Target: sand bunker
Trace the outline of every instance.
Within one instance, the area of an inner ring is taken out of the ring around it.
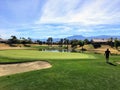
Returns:
[[[36,61],[34,62],[21,63],[13,64],[1,64],[0,67],[0,76],[9,75],[19,73],[26,72],[34,70],[38,70],[48,68],[52,67],[50,66],[52,65],[47,62],[43,61]]]

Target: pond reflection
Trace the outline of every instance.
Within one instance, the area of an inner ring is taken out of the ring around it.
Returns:
[[[40,51],[53,52],[76,52],[76,51],[65,49],[40,49],[42,50],[38,50]]]

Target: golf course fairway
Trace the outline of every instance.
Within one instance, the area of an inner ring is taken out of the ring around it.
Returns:
[[[110,56],[110,62],[116,65],[115,66],[104,62],[106,61],[105,60],[104,55],[100,54],[96,54],[76,53],[68,53],[48,52],[42,52],[35,50],[1,50],[0,53],[0,62],[1,64],[10,63],[14,63],[34,61],[38,61],[40,60],[49,62],[52,66],[51,68],[44,69],[40,70],[36,70],[27,72],[10,75],[0,77],[0,90],[120,90],[120,65],[119,65],[114,62],[118,61],[116,62],[120,61],[120,56],[118,55],[116,55]]]

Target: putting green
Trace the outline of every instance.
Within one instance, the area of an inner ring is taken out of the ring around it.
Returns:
[[[0,56],[4,57],[15,58],[23,58],[38,59],[94,59],[97,58],[93,55],[81,53],[67,53],[53,52],[43,52],[35,50],[2,50],[4,51],[0,51]]]

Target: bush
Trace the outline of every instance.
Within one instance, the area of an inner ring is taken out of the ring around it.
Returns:
[[[80,49],[83,51],[87,51],[88,50],[84,48]]]
[[[31,47],[31,45],[24,44],[25,47]]]
[[[93,47],[96,48],[100,48],[101,46],[101,44],[93,44]]]
[[[17,47],[17,45],[15,44],[9,44],[10,47]]]

